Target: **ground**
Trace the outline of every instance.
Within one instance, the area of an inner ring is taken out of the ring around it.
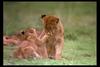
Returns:
[[[3,49],[3,64],[6,65],[96,65],[97,62],[96,61],[96,41],[96,4],[95,2],[81,3],[82,2],[75,3],[69,2],[63,3],[63,2],[58,4],[56,3],[41,3],[40,5],[40,2],[28,4],[26,3],[20,3],[4,2],[3,6],[4,10],[4,34],[10,35],[14,32],[18,30],[23,29],[29,27],[35,27],[41,29],[43,28],[42,24],[40,20],[41,13],[42,14],[56,15],[60,17],[62,22],[63,22],[64,26],[64,47],[62,53],[62,57],[64,57],[60,60],[46,59],[31,59],[33,58],[25,59],[21,60],[12,58],[10,56],[15,47],[16,46],[4,46]]]

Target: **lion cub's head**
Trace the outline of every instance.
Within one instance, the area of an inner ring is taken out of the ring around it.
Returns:
[[[41,16],[41,17],[43,21],[45,28],[46,29],[50,30],[51,29],[55,29],[57,26],[59,22],[59,18],[55,16],[42,15]]]

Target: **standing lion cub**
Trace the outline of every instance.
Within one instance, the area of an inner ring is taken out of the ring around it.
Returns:
[[[45,42],[46,44],[47,51],[49,58],[57,59],[61,59],[61,55],[64,44],[64,29],[62,24],[58,17],[45,15],[42,15],[41,17],[43,21],[44,27],[44,31],[45,33],[48,37]]]

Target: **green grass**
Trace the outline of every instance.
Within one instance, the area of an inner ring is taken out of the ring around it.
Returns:
[[[22,60],[13,58],[10,56],[13,52],[14,48],[17,48],[14,46],[4,46],[3,53],[3,59],[4,65],[96,65],[97,62],[95,61],[97,60],[96,57],[96,3],[94,2],[86,2],[88,3],[82,2],[63,2],[59,3],[55,2],[55,3],[53,2],[49,3],[47,2],[43,3],[45,2],[40,3],[36,2],[30,3],[20,3],[14,2],[16,3],[8,2],[4,2],[3,6],[4,10],[4,29],[3,27],[4,32],[2,33],[9,35],[13,34],[15,32],[28,27],[35,27],[41,29],[43,28],[43,26],[40,20],[40,15],[43,14],[55,15],[59,16],[64,26],[64,47],[62,53],[62,58],[61,60],[45,59],[34,59],[30,58],[28,59],[24,59]]]
[[[31,58],[27,59],[25,59],[21,60],[12,58],[8,55],[12,55],[11,54],[14,49],[14,45],[13,47],[11,46],[7,47],[9,46],[3,47],[5,48],[4,51],[4,65],[96,65],[96,45],[95,47],[96,43],[95,41],[90,41],[93,39],[88,38],[86,39],[82,37],[78,40],[74,40],[76,41],[70,40],[65,39],[64,50],[63,48],[62,57],[64,57],[60,60],[45,59],[29,59]],[[86,40],[83,40],[84,39]]]

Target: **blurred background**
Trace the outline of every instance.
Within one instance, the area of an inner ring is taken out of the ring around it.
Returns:
[[[52,15],[57,15],[63,23],[64,25],[65,31],[68,28],[74,28],[72,29],[83,27],[83,28],[87,28],[94,27],[95,30],[96,24],[96,3],[94,2],[4,2],[3,5],[4,13],[3,11],[4,19],[3,17],[4,21],[4,32],[5,34],[9,34],[13,32],[22,28],[31,27],[35,27],[39,28],[43,27],[43,26],[40,20],[40,16],[43,14]]]
[[[53,15],[55,15],[59,17],[62,22],[64,26],[64,30],[65,44],[64,44],[65,46],[63,52],[63,56],[66,57],[69,62],[72,60],[70,59],[82,59],[80,60],[82,61],[78,62],[75,61],[76,65],[77,63],[79,64],[81,63],[86,64],[96,64],[96,17],[96,2],[3,2],[3,30],[4,35],[10,35],[17,31],[30,27],[34,27],[39,29],[43,29],[43,26],[41,22],[40,17],[42,14]],[[5,49],[5,54],[7,54],[7,51],[10,49]],[[7,57],[8,59],[7,55],[5,55],[5,61],[8,62],[6,59]],[[66,62],[62,62],[62,64],[67,63],[68,63],[67,60]],[[84,57],[89,57],[91,58],[86,58]],[[49,61],[48,64],[50,63]],[[6,48],[8,48],[7,46]],[[82,58],[81,56],[82,54]],[[74,64],[74,61],[73,62]],[[86,61],[88,62],[85,62]]]

